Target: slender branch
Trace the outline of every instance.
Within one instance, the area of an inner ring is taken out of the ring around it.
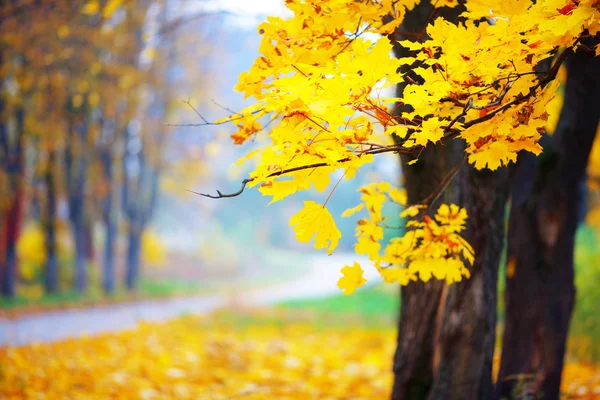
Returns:
[[[209,120],[208,122],[203,115],[192,105],[190,100],[188,97],[188,100],[182,100],[182,102],[190,107],[201,119],[204,123],[209,124]]]
[[[244,114],[232,112],[234,114],[229,119],[218,122],[212,122],[207,120],[191,103],[190,99],[186,100],[182,100],[182,102],[190,107],[194,112],[204,122],[200,123],[178,124],[172,124],[168,123],[164,126],[177,127],[190,127],[209,126],[213,126],[222,125],[228,123],[245,118]],[[259,109],[252,112],[251,115],[255,115],[264,111],[263,109]],[[221,107],[231,112],[232,111],[224,107],[220,106]],[[213,103],[217,104],[213,99]]]
[[[327,204],[331,198],[334,192],[337,188],[343,179],[346,175],[348,171],[348,169],[345,169],[344,173],[342,174],[329,194],[323,205],[323,207],[326,207]]]
[[[233,115],[244,115],[239,112],[234,111],[223,105],[222,105],[219,103],[213,98],[211,98],[211,102],[217,106],[218,107],[232,114]]]
[[[242,181],[242,185],[240,189],[236,192],[229,194],[224,194],[217,190],[217,196],[196,192],[191,190],[187,190],[187,191],[201,196],[210,198],[214,199],[227,198],[236,197],[242,194],[245,189],[247,184],[253,180],[253,178],[247,178]]]
[[[348,142],[348,144],[355,145],[362,145],[371,146],[371,148],[386,148],[387,146],[376,143],[370,142]]]
[[[446,175],[442,180],[436,189],[428,196],[419,203],[418,204],[426,205],[431,206],[439,197],[445,190],[453,179],[458,173],[462,167],[466,164],[467,157],[465,156],[462,161],[451,170]]]
[[[349,162],[355,158],[346,157],[341,159],[337,160],[335,164],[324,162],[309,164],[291,168],[280,170],[282,171],[273,172],[265,177],[268,178],[276,177],[304,170],[330,166],[332,167],[339,163]],[[253,181],[253,178],[247,178],[242,181],[242,188],[236,192],[229,194],[224,194],[217,190],[217,196],[197,192],[189,190],[189,192],[206,197],[215,199],[236,197],[242,194],[246,187],[247,183]],[[358,153],[358,157],[364,154],[378,154],[392,152],[399,152],[412,153],[414,150],[407,150],[400,146],[391,146],[389,147],[366,150]]]

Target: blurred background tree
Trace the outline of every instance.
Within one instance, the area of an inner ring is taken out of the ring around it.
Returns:
[[[141,250],[145,245],[147,255],[153,253],[161,240],[156,236],[144,234],[157,207],[161,177],[185,162],[184,154],[172,157],[167,150],[172,144],[172,129],[164,125],[176,109],[173,87],[202,68],[197,63],[190,65],[188,51],[201,40],[202,32],[192,35],[192,40],[182,41],[176,33],[187,22],[176,15],[177,8],[169,0],[36,1],[2,1],[0,19],[0,74],[2,93],[0,100],[0,270],[2,295],[14,298],[20,285],[43,285],[47,294],[70,289],[82,294],[101,277],[104,292],[111,293],[122,283],[129,289],[134,289],[139,281]],[[117,281],[117,248],[120,235],[125,241],[124,283]],[[203,78],[194,80],[192,95],[200,95],[207,81]],[[198,176],[197,169],[188,172],[190,185]]]

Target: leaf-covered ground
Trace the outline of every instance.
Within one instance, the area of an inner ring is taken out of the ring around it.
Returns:
[[[163,324],[143,324],[134,330],[49,344],[37,344],[24,347],[0,349],[0,398],[5,399],[231,399],[388,399],[392,379],[390,367],[395,335],[393,329],[368,329],[356,324],[323,324],[317,327],[311,317],[304,313],[285,310],[271,310],[237,314],[220,313],[203,317],[185,317]],[[565,372],[564,388],[572,398],[592,399],[600,395],[600,373],[598,369],[581,364],[569,364]]]

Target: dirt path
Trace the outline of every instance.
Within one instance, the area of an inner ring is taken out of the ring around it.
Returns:
[[[306,274],[300,277],[295,276],[284,282],[254,291],[231,290],[230,294],[191,297],[152,301],[145,301],[116,305],[110,305],[81,309],[54,311],[42,314],[0,320],[0,346],[11,346],[22,345],[34,342],[49,342],[86,335],[92,335],[107,332],[113,332],[133,328],[141,321],[161,322],[185,314],[204,314],[233,304],[246,305],[269,305],[288,300],[319,297],[339,293],[336,284],[340,276],[341,267],[354,261],[361,261],[366,270],[365,276],[371,283],[378,282],[376,269],[363,260],[358,260],[356,256],[340,254],[328,257],[320,255],[312,256],[312,266]]]

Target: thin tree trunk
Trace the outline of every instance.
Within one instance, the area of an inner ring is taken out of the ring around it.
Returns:
[[[85,247],[86,261],[89,263],[93,263],[95,260],[95,256],[94,233],[94,227],[93,222],[87,217],[84,225]]]
[[[6,120],[4,119],[5,115],[5,107],[6,105],[3,96],[0,96],[0,171],[5,172],[6,167],[5,163],[8,158],[9,147],[8,138],[8,125]],[[0,212],[0,287],[4,286],[4,278],[6,266],[7,252],[5,235],[6,237],[6,218],[3,212]],[[0,51],[0,68],[2,68],[4,56],[2,51]],[[0,17],[0,22],[3,20]],[[3,83],[1,80],[0,85]]]
[[[106,222],[105,229],[104,265],[104,289],[105,293],[110,294],[114,292],[115,286],[115,280],[114,257],[117,233],[117,227],[115,222],[111,220]]]
[[[2,281],[2,294],[7,297],[11,298],[15,296],[16,274],[17,261],[16,254],[16,247],[20,229],[22,214],[23,196],[21,186],[13,195],[14,197],[11,201],[12,204],[6,214],[5,221],[6,254],[6,258],[4,270],[4,275]],[[19,176],[18,180],[22,179]]]
[[[3,275],[1,289],[4,296],[11,298],[15,296],[16,274],[17,261],[16,256],[16,247],[21,225],[23,202],[23,152],[24,130],[24,110],[20,107],[15,113],[16,130],[15,135],[15,142],[12,147],[7,143],[6,151],[5,170],[9,181],[10,191],[8,194],[9,202],[9,206],[4,215],[2,228],[3,230],[1,237],[4,242],[2,246],[4,250],[4,264],[0,269]],[[9,132],[5,131],[1,134],[6,134]],[[8,126],[2,128],[8,130]]]
[[[129,232],[128,239],[127,264],[126,279],[126,285],[129,290],[133,290],[136,287],[139,275],[140,256],[141,244],[141,232],[137,229],[133,229]]]
[[[54,174],[55,173],[56,157],[55,150],[50,150],[48,156],[48,163],[44,178],[47,196],[43,222],[45,234],[46,266],[45,288],[47,293],[55,293],[58,289],[58,269],[56,249],[57,245],[56,240],[56,184]]]
[[[85,227],[86,223],[86,202],[85,197],[87,164],[86,154],[87,146],[88,122],[80,122],[71,127],[70,134],[70,141],[66,156],[66,168],[69,197],[69,213],[75,250],[75,289],[80,293],[84,292],[87,286],[87,264],[88,252],[86,240],[86,231]]]
[[[568,75],[563,110],[554,136],[545,138],[547,143],[541,156],[536,159],[529,155],[520,158],[517,173],[519,179],[514,182],[508,244],[505,330],[503,340],[503,351],[498,386],[500,396],[512,398],[526,393],[540,399],[558,399],[569,323],[575,296],[573,259],[575,235],[580,214],[581,196],[580,186],[585,176],[588,158],[600,118],[600,59],[579,51],[567,60]]]
[[[475,249],[475,262],[471,270],[471,277],[460,282],[447,287],[442,301],[439,330],[436,342],[436,367],[434,383],[429,394],[428,399],[475,399],[490,400],[495,398],[495,391],[492,379],[492,370],[493,356],[495,346],[498,267],[503,246],[504,236],[506,203],[508,194],[508,168],[502,168],[496,171],[478,171],[469,166],[465,172],[461,184],[463,202],[469,213],[468,228],[465,237]]]
[[[105,293],[109,294],[114,292],[115,286],[115,277],[114,260],[117,235],[117,227],[114,203],[114,168],[112,154],[112,146],[107,143],[105,148],[101,150],[100,158],[102,163],[105,183],[108,189],[102,202],[102,208],[103,220],[105,228],[105,235],[103,261],[104,278],[103,283]]]
[[[80,293],[85,292],[87,281],[87,256],[86,245],[85,228],[83,218],[83,212],[79,212],[71,221],[72,226],[73,242],[75,246],[75,289]]]

